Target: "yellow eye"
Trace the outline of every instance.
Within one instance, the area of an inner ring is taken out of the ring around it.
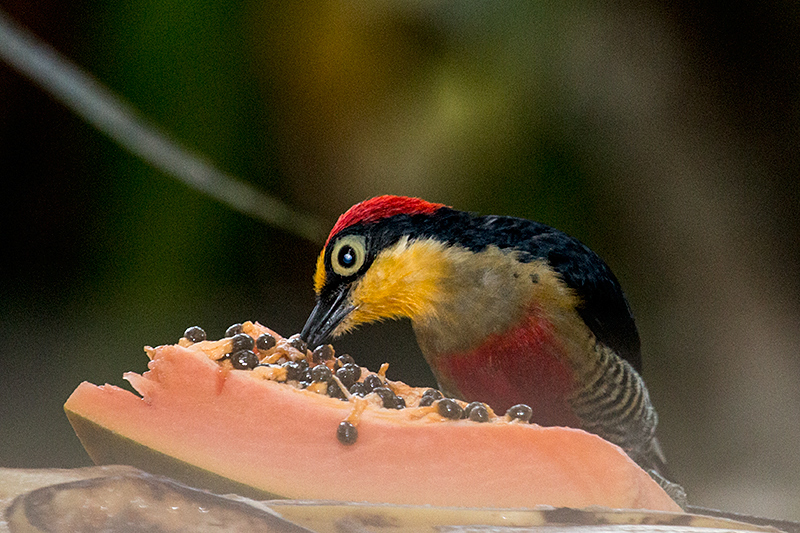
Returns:
[[[365,237],[358,235],[347,235],[338,240],[331,249],[331,265],[335,273],[344,277],[354,275],[363,265],[366,258],[366,248]]]

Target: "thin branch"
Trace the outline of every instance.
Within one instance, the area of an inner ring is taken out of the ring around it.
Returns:
[[[250,216],[314,242],[324,242],[326,235],[326,225],[319,219],[291,208],[281,201],[258,190],[240,179],[218,169],[207,159],[190,151],[170,138],[142,116],[129,104],[65,57],[23,28],[0,9],[0,57],[68,108],[129,151],[163,172],[206,194],[239,212]]]

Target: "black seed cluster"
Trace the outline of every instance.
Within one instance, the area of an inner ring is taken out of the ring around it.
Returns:
[[[294,380],[298,381],[300,388],[306,388],[311,385],[317,383],[322,383],[326,384],[326,394],[331,397],[347,400],[347,397],[339,384],[334,377],[334,374],[326,364],[318,364],[311,367],[305,358],[299,361],[284,363],[282,366],[287,369],[287,380]]]
[[[377,388],[384,387],[384,384],[376,374],[370,374],[361,382],[357,382],[350,386],[350,390],[351,394],[356,394],[360,396],[365,396]]]
[[[348,389],[351,394],[363,397],[371,393],[375,393],[381,400],[382,406],[389,409],[401,409],[406,407],[405,399],[395,394],[381,379],[377,374],[368,374],[363,381],[357,381],[361,376],[361,368],[354,363],[346,362],[343,366],[336,371],[336,375],[345,386],[350,383]]]
[[[349,389],[361,378],[361,368],[353,363],[347,363],[336,370],[336,376],[345,388]]]
[[[357,382],[349,387],[349,392],[354,395],[357,395],[362,397],[369,393],[369,392],[363,382]]]
[[[254,351],[255,341],[247,334],[242,332],[242,323],[237,323],[230,326],[226,329],[225,337],[231,337],[231,351],[220,358],[220,360],[229,359],[234,369],[245,370],[250,370],[259,365],[259,359]]]
[[[392,390],[387,387],[378,387],[372,390],[372,392],[378,395],[381,399],[383,407],[389,409],[401,409],[405,407],[405,400],[402,398],[397,396]]]
[[[364,396],[373,393],[380,398],[383,407],[389,409],[402,409],[406,407],[406,400],[394,392],[377,373],[371,373],[364,377],[361,369],[350,355],[345,354],[336,357],[333,347],[328,344],[316,348],[302,359],[286,361],[283,357],[278,362],[286,372],[286,380],[294,382],[302,389],[316,383],[325,383],[327,396],[347,400],[347,395],[343,388],[353,395]],[[242,323],[236,323],[227,328],[225,336],[231,338],[231,351],[221,359],[229,359],[235,369],[249,370],[259,366],[278,366],[261,364],[257,353],[270,350],[277,344],[274,336],[264,332],[255,340],[243,331]],[[451,420],[466,419],[481,423],[488,422],[491,417],[488,406],[480,402],[473,402],[462,408],[459,402],[451,398],[444,398],[440,391],[430,388],[423,393],[419,402],[419,407],[434,406],[440,415]],[[357,429],[351,422],[343,421],[337,431],[337,438],[344,444],[353,444],[357,438]],[[529,422],[532,416],[532,409],[523,403],[509,408],[506,414],[510,419]],[[183,336],[193,343],[206,340],[207,336],[202,328],[195,326],[186,329]],[[296,333],[288,339],[288,344],[304,354],[308,354],[307,345]]]
[[[355,361],[352,356],[346,354],[336,357],[336,367],[339,368],[343,367],[348,364],[355,365]]]
[[[282,364],[281,366],[286,369],[287,373],[286,379],[289,381],[301,381],[310,382],[311,378],[308,363],[305,359],[297,361],[289,361]]]
[[[193,326],[186,329],[183,335],[185,338],[194,343],[200,342],[206,340],[206,333],[203,329],[198,326]]]
[[[475,422],[489,422],[489,412],[487,406],[480,402],[472,402],[465,407],[463,416]]]
[[[420,407],[431,406],[436,401],[443,397],[440,391],[433,389],[427,389],[423,394],[420,400],[419,405]]]
[[[530,422],[532,415],[532,410],[530,406],[523,404],[518,404],[511,407],[507,410],[506,414],[510,419],[515,420],[520,420],[524,422]]]

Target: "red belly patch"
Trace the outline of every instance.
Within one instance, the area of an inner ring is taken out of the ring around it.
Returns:
[[[437,355],[431,363],[443,387],[457,391],[465,401],[480,401],[488,404],[500,415],[513,405],[521,403],[529,405],[533,410],[532,422],[547,426],[579,426],[579,422],[568,405],[567,398],[574,386],[573,374],[567,363],[563,345],[557,337],[550,322],[537,313],[531,313],[522,324],[502,334],[492,335],[482,344],[470,352]]]

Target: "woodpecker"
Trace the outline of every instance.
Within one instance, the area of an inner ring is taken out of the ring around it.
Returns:
[[[579,427],[622,447],[635,462],[661,479],[666,464],[656,436],[657,415],[641,376],[640,340],[631,309],[615,275],[600,257],[575,238],[538,222],[506,216],[480,216],[416,198],[380,196],[355,205],[338,218],[317,261],[314,283],[317,302],[300,335],[312,347],[364,324],[390,319],[409,318],[421,350],[444,395],[468,401],[482,401],[500,413],[521,402],[533,408],[532,421],[541,425]]]

